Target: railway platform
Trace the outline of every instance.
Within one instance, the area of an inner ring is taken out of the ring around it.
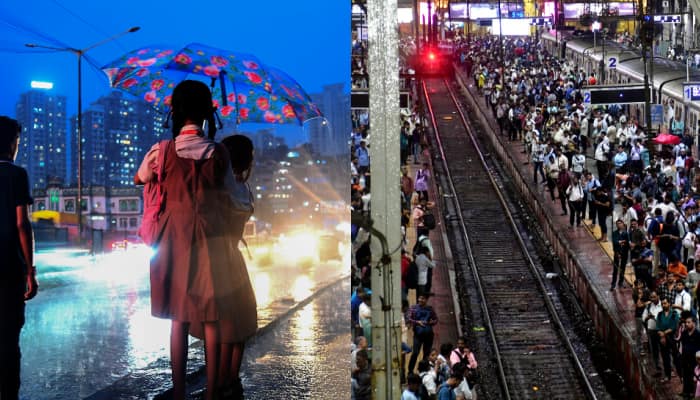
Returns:
[[[429,237],[433,250],[436,267],[433,274],[431,291],[435,294],[429,298],[429,304],[432,305],[438,316],[438,323],[434,328],[435,336],[432,346],[439,350],[440,344],[447,343],[456,344],[457,338],[462,335],[461,327],[459,323],[461,312],[455,301],[457,294],[454,284],[454,265],[445,226],[442,222],[442,218],[436,218],[436,228],[430,231]],[[442,202],[436,200],[440,194],[433,178],[429,183],[429,200],[432,206],[432,210],[435,215],[443,215]],[[418,164],[414,163],[414,158],[410,155],[406,167],[409,177],[415,178],[419,166],[424,161],[421,157]],[[408,252],[412,249],[417,239],[415,227],[411,224],[406,231]],[[415,304],[415,290],[409,290],[409,304]],[[409,335],[409,346],[411,341],[412,337]],[[430,163],[430,160],[424,160]]]
[[[532,185],[532,168],[529,164],[521,142],[510,142],[498,134],[496,121],[483,97],[478,95],[473,86],[473,79],[467,78],[458,69],[457,76],[462,88],[467,94],[467,104],[481,111],[474,113],[484,128],[490,131],[496,150],[505,168],[511,175],[523,198],[535,212],[537,218],[584,309],[593,321],[598,334],[613,357],[614,367],[624,376],[630,398],[643,399],[676,399],[683,389],[675,370],[670,382],[663,383],[649,355],[643,355],[636,343],[638,333],[635,327],[634,308],[632,300],[632,283],[634,276],[629,265],[626,271],[627,286],[611,291],[610,284],[612,277],[612,247],[610,242],[601,242],[596,239],[600,237],[599,227],[591,227],[590,221],[585,221],[583,227],[569,228],[569,217],[562,214],[559,200],[551,201],[544,185]],[[613,232],[609,221],[608,232]]]

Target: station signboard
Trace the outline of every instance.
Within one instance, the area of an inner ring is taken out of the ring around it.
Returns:
[[[653,18],[654,22],[661,23],[680,23],[681,21],[681,15],[673,14],[668,14],[666,15],[654,15]]]
[[[685,82],[683,85],[684,99],[687,101],[700,101],[700,82]]]
[[[622,86],[591,86],[582,91],[584,104],[596,105],[617,104],[626,104],[645,103],[645,91],[643,86],[639,85],[624,85]]]
[[[549,17],[539,17],[535,18],[530,19],[530,25],[536,26],[540,26],[551,25],[552,23],[551,18]]]

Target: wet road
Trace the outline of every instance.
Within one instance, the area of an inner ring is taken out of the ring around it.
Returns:
[[[340,306],[339,299],[347,299],[350,288],[350,280],[342,278],[320,290],[307,301],[292,307],[291,311],[263,329],[246,346],[241,376],[247,400],[292,399],[334,399],[349,398],[349,377],[350,365],[349,354],[351,337],[347,324],[349,317],[349,308]],[[89,397],[88,400],[169,399],[170,371],[166,359],[160,359],[145,369],[137,371]],[[203,367],[204,360],[201,342],[197,342],[190,348],[188,368],[188,385],[189,399],[201,399],[201,392],[206,383]]]
[[[131,373],[148,371],[166,359],[169,333],[169,321],[151,318],[148,277],[149,249],[136,249],[125,253],[112,253],[96,259],[78,251],[65,250],[40,252],[36,258],[40,288],[39,295],[27,305],[26,323],[22,333],[22,386],[20,395],[21,399],[75,399],[87,397]],[[264,326],[297,303],[307,298],[326,283],[334,281],[345,273],[344,262],[332,261],[319,265],[300,267],[272,264],[262,267],[249,262],[251,279],[256,290],[260,326]]]

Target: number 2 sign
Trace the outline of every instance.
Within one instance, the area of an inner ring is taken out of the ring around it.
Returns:
[[[609,57],[608,60],[608,68],[611,69],[616,69],[617,63],[617,58],[615,57]]]

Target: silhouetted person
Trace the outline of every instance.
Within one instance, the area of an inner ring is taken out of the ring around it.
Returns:
[[[25,301],[33,298],[37,294],[38,285],[35,278],[36,272],[33,262],[33,235],[28,213],[28,207],[33,201],[30,195],[28,178],[25,170],[13,163],[16,157],[19,143],[20,126],[15,120],[2,116],[0,120],[0,252],[2,259],[0,263],[0,400],[18,400],[20,384],[20,332],[24,324]]]

